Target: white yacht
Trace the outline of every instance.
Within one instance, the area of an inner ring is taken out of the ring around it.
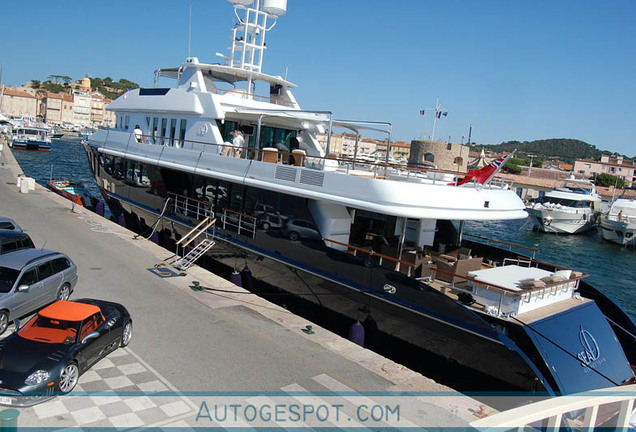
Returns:
[[[15,149],[34,150],[46,152],[51,151],[51,139],[52,129],[47,125],[26,117],[16,119],[12,120],[12,138],[11,147]]]
[[[535,228],[540,231],[549,233],[566,234],[577,234],[585,232],[597,226],[601,211],[601,197],[596,191],[594,183],[585,179],[577,179],[572,175],[566,179],[562,185],[545,194],[540,200],[529,205],[527,209]]]
[[[613,202],[608,212],[601,216],[601,223],[602,235],[604,239],[625,246],[632,246],[636,245],[636,195],[634,189],[626,189],[622,196]]]
[[[177,67],[156,70],[156,77],[168,77],[177,81],[172,88],[156,87],[130,90],[108,106],[116,115],[116,128],[98,130],[84,142],[95,178],[114,215],[124,224],[186,257],[207,254],[217,272],[234,277],[242,267],[245,286],[256,280],[267,283],[268,289],[338,322],[364,321],[368,337],[364,343],[377,347],[386,337],[415,348],[425,357],[411,358],[416,368],[433,358],[470,380],[484,378],[491,389],[512,389],[553,394],[618,385],[634,376],[629,363],[636,363],[635,326],[627,314],[602,293],[586,283],[584,274],[519,256],[518,252],[492,246],[463,236],[464,222],[527,218],[524,203],[504,182],[490,179],[457,183],[456,175],[426,168],[416,169],[368,161],[340,160],[329,151],[332,129],[345,128],[357,134],[365,128],[385,133],[390,147],[391,123],[340,120],[329,111],[305,111],[291,92],[295,85],[283,78],[261,72],[266,34],[286,11],[286,0],[230,0],[239,21],[232,30],[231,45],[225,64],[206,63],[193,56]],[[193,232],[209,235],[189,252],[178,249]],[[241,149],[231,145],[233,131],[241,131],[245,139]],[[314,134],[328,132],[326,149],[321,148]],[[143,133],[139,143],[132,131],[139,124]]]

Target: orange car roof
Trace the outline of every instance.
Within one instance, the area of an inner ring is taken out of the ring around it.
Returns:
[[[99,307],[89,304],[71,301],[66,301],[60,300],[42,309],[38,315],[53,319],[58,319],[68,321],[81,321],[101,311]]]

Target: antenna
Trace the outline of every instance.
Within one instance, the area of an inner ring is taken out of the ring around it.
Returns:
[[[192,56],[191,55],[191,35],[192,23],[191,19],[192,15],[192,6],[190,3],[189,10],[189,17],[188,36],[188,57]]]

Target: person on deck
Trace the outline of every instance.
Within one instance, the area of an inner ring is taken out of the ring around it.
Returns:
[[[141,144],[143,135],[141,128],[140,130],[140,126],[137,124],[135,127],[133,134],[134,134],[136,142]]]

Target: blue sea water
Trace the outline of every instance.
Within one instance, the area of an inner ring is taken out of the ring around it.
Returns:
[[[465,225],[465,233],[472,234],[539,249],[536,259],[580,271],[590,275],[588,281],[592,285],[615,300],[629,313],[632,318],[636,320],[636,251],[603,240],[599,231],[593,231],[583,235],[572,236],[545,234],[532,231],[532,225],[529,219],[509,221],[470,222]],[[34,178],[39,184],[46,185],[46,181],[51,177],[83,182],[96,198],[100,195],[99,189],[93,180],[85,151],[77,137],[53,142],[51,152],[15,151],[13,153],[26,175]]]

